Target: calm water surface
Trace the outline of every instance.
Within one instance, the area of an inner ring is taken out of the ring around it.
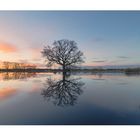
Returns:
[[[109,73],[103,74],[80,74],[68,76],[63,76],[62,74],[44,73],[0,73],[0,124],[140,124],[140,75],[130,75]]]

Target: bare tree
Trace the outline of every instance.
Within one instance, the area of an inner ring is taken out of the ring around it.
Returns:
[[[34,64],[27,64],[23,63],[13,62],[4,61],[2,64],[3,69],[9,70],[10,69],[36,69],[37,66]]]
[[[11,63],[6,61],[4,62],[3,63],[4,69],[8,70],[10,67]]]
[[[20,65],[20,68],[25,70],[26,69],[26,65],[27,64],[23,63],[18,64]]]
[[[20,69],[20,64],[16,62],[13,62],[12,65],[13,65],[13,69]]]
[[[64,72],[68,67],[75,66],[77,64],[79,64],[83,62],[84,62],[83,59],[83,54],[82,52],[78,50],[77,43],[75,41],[67,40],[63,39],[63,40],[54,41],[54,43],[50,46],[44,47],[43,51],[41,52],[43,55],[43,57],[45,57],[47,62],[47,66],[52,66],[53,64],[57,64],[62,66]]]

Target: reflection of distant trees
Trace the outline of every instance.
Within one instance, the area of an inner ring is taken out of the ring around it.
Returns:
[[[3,81],[4,80],[12,80],[21,79],[25,79],[31,77],[35,77],[36,75],[36,73],[20,72],[3,72],[5,73],[1,73]]]
[[[99,78],[102,78],[103,74],[101,73],[99,73],[97,74]]]
[[[47,79],[45,85],[45,87],[42,91],[42,95],[48,100],[52,100],[55,105],[60,106],[71,106],[75,104],[79,95],[81,95],[83,91],[82,90],[82,86],[85,84],[82,82],[78,80],[80,79],[70,79],[66,78],[63,74],[63,79],[58,81],[56,81],[51,79]]]

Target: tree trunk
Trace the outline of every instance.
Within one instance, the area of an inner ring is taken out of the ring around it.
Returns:
[[[65,83],[66,77],[66,73],[64,71],[63,73],[63,85]]]
[[[66,68],[64,64],[63,65],[63,72],[66,72]]]
[[[65,80],[66,72],[66,68],[64,63],[63,65],[63,80]]]

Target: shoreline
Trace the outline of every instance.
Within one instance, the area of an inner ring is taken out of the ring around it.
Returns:
[[[93,73],[107,73],[105,72],[109,73],[107,72],[116,73],[133,73],[140,74],[140,68],[128,68],[126,69],[68,69],[64,71],[61,69],[0,69],[0,72],[27,72],[31,73],[29,72],[36,73],[42,73],[42,72],[44,73],[51,72],[55,73],[60,72],[70,72],[68,73],[73,72],[77,72],[90,73],[88,72]]]

